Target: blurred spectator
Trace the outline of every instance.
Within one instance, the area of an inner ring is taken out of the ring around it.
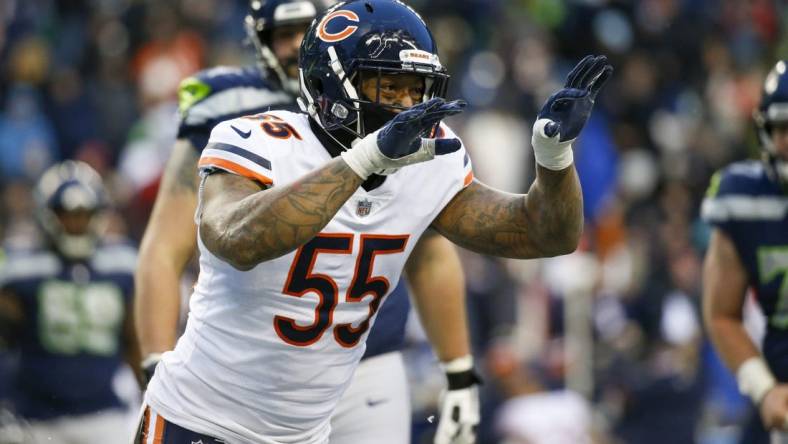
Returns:
[[[57,143],[52,126],[46,115],[42,113],[38,92],[30,87],[20,85],[14,87],[9,93],[6,99],[6,105],[3,112],[0,116],[0,167],[3,177],[3,181],[20,180],[34,181],[46,167],[58,158]]]

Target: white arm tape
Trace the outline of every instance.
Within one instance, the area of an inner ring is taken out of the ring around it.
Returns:
[[[737,370],[736,376],[740,392],[750,397],[756,404],[760,404],[767,393],[778,383],[772,374],[763,358],[759,356],[754,356],[744,361]]]
[[[560,132],[552,137],[547,137],[544,132],[545,126],[553,121],[546,119],[539,119],[534,123],[532,135],[532,144],[534,151],[535,159],[538,164],[548,169],[556,171],[562,170],[570,166],[573,162],[572,143],[575,139],[559,142]]]
[[[473,359],[472,355],[467,355],[462,357],[454,359],[450,361],[441,363],[441,366],[446,373],[457,373],[470,370],[473,368]]]

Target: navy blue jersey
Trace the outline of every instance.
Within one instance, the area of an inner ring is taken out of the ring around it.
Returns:
[[[769,177],[762,163],[755,161],[746,161],[733,164],[714,176],[702,208],[702,215],[705,220],[728,235],[732,241],[747,272],[750,286],[767,319],[767,329],[763,345],[763,353],[773,372],[780,381],[788,382],[788,212],[788,196],[783,191],[780,185]]]
[[[179,102],[180,120],[178,134],[178,139],[188,139],[196,149],[201,150],[205,147],[211,131],[217,123],[234,118],[261,113],[273,109],[283,109],[296,110],[295,97],[283,91],[265,77],[263,70],[256,65],[246,67],[217,67],[202,71],[182,81],[179,88]]]
[[[186,138],[200,151],[205,147],[212,128],[218,123],[232,118],[260,113],[272,109],[296,109],[295,97],[279,89],[264,77],[263,71],[258,66],[241,67],[218,67],[202,71],[194,76],[186,79],[181,84],[179,94],[179,105],[181,116],[178,138]],[[365,358],[400,349],[404,343],[404,332],[410,306],[407,288],[402,279],[387,298],[378,312],[376,321],[368,337]]]
[[[369,334],[366,344],[366,350],[362,359],[389,352],[399,350],[404,346],[405,329],[410,307],[408,290],[404,279],[400,279],[396,287],[385,299],[378,312],[376,320]]]
[[[136,252],[132,247],[122,244],[100,246],[89,260],[81,262],[67,262],[49,250],[33,250],[9,252],[5,262],[0,267],[0,287],[19,302],[24,314],[24,321],[15,342],[20,356],[11,397],[18,414],[28,419],[47,419],[68,415],[84,414],[123,405],[112,389],[112,380],[121,363],[124,350],[124,323],[133,293],[133,272],[136,260]]]

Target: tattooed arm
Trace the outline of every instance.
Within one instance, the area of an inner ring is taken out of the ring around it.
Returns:
[[[196,250],[196,228],[193,218],[197,200],[196,193],[198,180],[197,165],[198,152],[187,139],[177,140],[164,172],[157,198],[140,246],[138,265],[135,274],[134,322],[142,356],[171,350],[175,345],[180,305],[180,277],[186,265]]]
[[[239,270],[249,270],[261,262],[282,256],[311,240],[332,218],[363,181],[341,158],[335,158],[322,167],[308,174],[292,184],[263,190],[257,183],[243,177],[225,173],[215,173],[205,179],[202,214],[200,222],[200,236],[207,248]]]
[[[435,220],[432,225],[448,239],[461,246],[479,253],[516,258],[530,258],[554,256],[573,252],[577,246],[583,225],[583,206],[580,186],[574,165],[556,172],[537,165],[537,178],[526,195],[511,194],[492,189],[477,181],[458,193]]]

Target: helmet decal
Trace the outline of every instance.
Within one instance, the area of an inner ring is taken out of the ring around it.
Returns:
[[[335,33],[329,33],[326,29],[330,21],[338,17],[343,17],[349,21],[358,23],[360,19],[355,12],[347,10],[337,10],[325,16],[318,26],[317,34],[320,39],[328,43],[337,42],[345,39],[352,35],[358,28],[358,26],[350,25],[346,26],[343,30]]]

